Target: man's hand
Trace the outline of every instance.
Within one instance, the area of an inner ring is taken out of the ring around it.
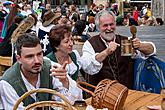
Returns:
[[[119,46],[121,45],[115,42],[111,42],[107,45],[109,45],[106,52],[107,52],[108,55],[112,54],[114,52],[118,46]]]
[[[108,45],[108,47],[104,50],[98,54],[96,55],[95,59],[99,62],[101,63],[107,56],[112,54],[116,49],[119,45],[120,46],[121,45],[115,42],[109,42]]]
[[[137,49],[140,48],[141,44],[141,42],[139,38],[136,38],[132,40],[133,48]]]
[[[57,78],[62,82],[64,87],[68,88],[69,84],[69,82],[67,76],[66,66],[68,63],[69,62],[64,62],[62,66],[59,67],[55,65],[54,64],[53,68],[50,69],[51,73],[52,71],[51,76],[55,76],[53,77]]]
[[[145,55],[148,55],[153,54],[154,50],[154,44],[153,44],[149,42],[143,42],[139,40],[141,39],[138,38],[136,38],[132,40],[134,50],[135,49],[137,49]]]

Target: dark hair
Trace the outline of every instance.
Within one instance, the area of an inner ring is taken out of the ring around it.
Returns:
[[[161,25],[165,24],[164,23],[162,19],[163,18],[156,18],[156,20],[157,24]]]
[[[19,16],[15,16],[14,19],[13,23],[14,22],[15,23],[20,24],[23,19],[23,18]]]
[[[39,43],[40,45],[40,41],[39,38],[35,35],[37,34],[30,33],[26,33],[24,34],[19,36],[17,40],[16,41],[15,45],[16,51],[18,55],[21,55],[21,51],[22,47],[36,47]]]
[[[77,32],[72,34],[74,35],[82,35],[83,32],[86,27],[86,25],[85,21],[81,20],[78,21],[77,20],[74,27],[76,31]]]
[[[42,6],[42,3],[39,3],[39,6]]]
[[[32,13],[30,14],[29,15],[33,17],[35,21],[34,25],[36,25],[38,20],[37,17],[37,15]]]
[[[62,40],[66,37],[64,36],[66,33],[71,34],[71,27],[70,26],[65,24],[65,25],[58,24],[53,27],[52,28],[49,33],[49,41],[53,51],[56,52],[57,51],[56,47],[58,47],[60,45],[61,41]]]

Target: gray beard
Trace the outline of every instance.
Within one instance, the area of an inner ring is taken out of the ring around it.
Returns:
[[[105,32],[104,32],[100,34],[102,38],[106,41],[112,41],[114,39],[115,35],[114,31],[113,33],[106,34]]]

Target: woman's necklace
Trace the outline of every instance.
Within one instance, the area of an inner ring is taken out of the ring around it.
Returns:
[[[56,57],[56,58],[58,62],[58,63],[62,65],[63,63],[67,61],[69,64],[69,55],[65,56],[60,56],[56,54],[55,53]]]
[[[59,64],[63,65],[63,63],[67,61],[69,63],[67,64],[68,66],[67,68],[66,66],[67,72],[70,76],[70,70],[69,59],[69,55],[68,55],[64,57],[60,56],[60,57],[56,54],[55,53],[56,57],[56,58]]]

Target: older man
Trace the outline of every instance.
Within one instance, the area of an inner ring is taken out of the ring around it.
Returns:
[[[89,75],[88,79],[87,79],[89,83],[96,85],[102,80],[106,78],[113,80],[117,80],[121,83],[130,88],[132,88],[133,82],[133,73],[129,70],[131,70],[130,62],[132,61],[131,56],[121,56],[121,40],[126,38],[124,36],[118,35],[115,34],[116,25],[115,21],[115,17],[113,13],[105,10],[104,10],[100,12],[96,15],[95,24],[98,31],[99,29],[100,33],[100,34],[96,36],[94,36],[90,39],[84,43],[82,51],[83,53],[82,57],[83,63],[83,70],[85,70]],[[136,50],[137,55],[136,56],[144,57],[149,56],[155,54],[156,50],[154,44],[150,42],[141,42],[139,38],[135,38],[132,40],[133,46]]]

